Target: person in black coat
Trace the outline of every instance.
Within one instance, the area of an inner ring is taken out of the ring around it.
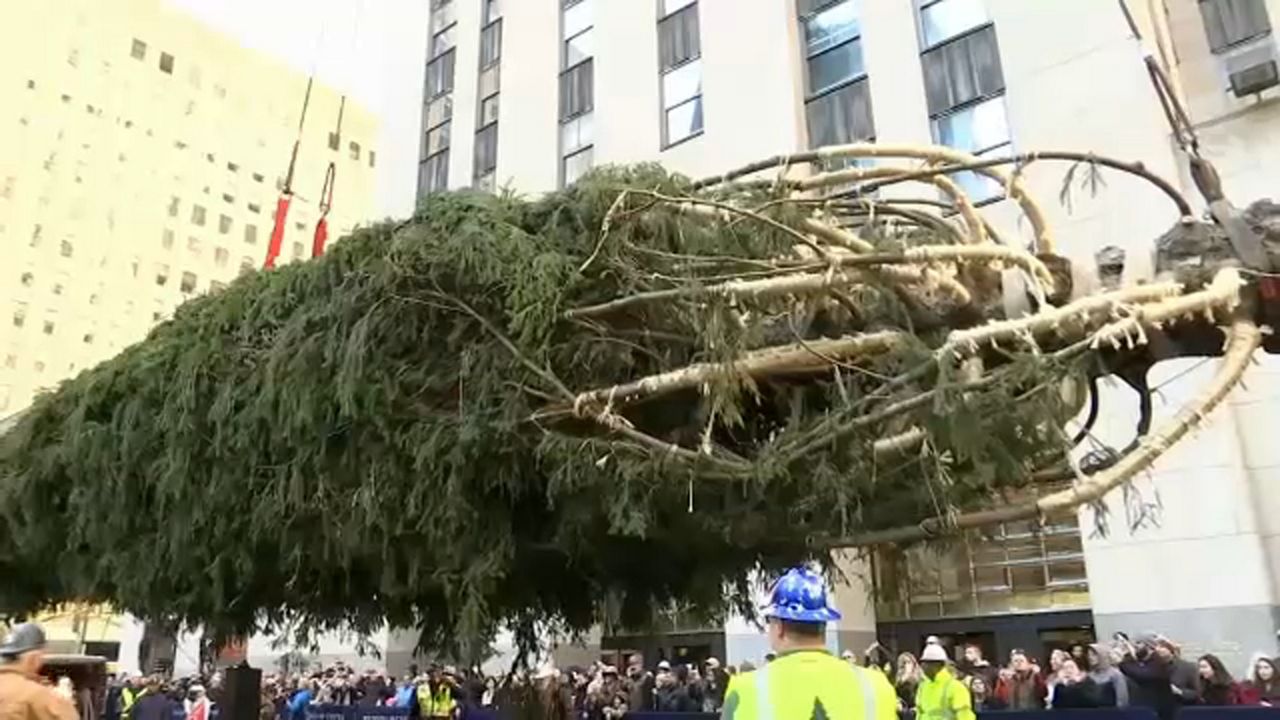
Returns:
[[[1064,709],[1098,708],[1106,705],[1103,691],[1096,681],[1083,672],[1073,658],[1068,657],[1062,661],[1058,674],[1059,680],[1054,686],[1050,703],[1053,710]]]
[[[1173,666],[1161,658],[1154,650],[1155,644],[1154,638],[1139,638],[1137,645],[1124,641],[1125,656],[1119,665],[1120,671],[1130,680],[1130,706],[1146,707],[1155,711],[1162,720],[1171,720],[1175,713],[1179,704],[1172,689]]]
[[[146,691],[131,707],[126,716],[128,720],[172,720],[177,715],[185,714],[181,705],[173,700],[163,689],[157,681],[148,682]]]

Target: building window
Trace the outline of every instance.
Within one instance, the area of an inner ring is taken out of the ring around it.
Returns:
[[[174,57],[167,53],[162,53],[160,57],[159,66],[161,71],[167,74],[172,74],[174,69]]]
[[[487,126],[478,131],[475,140],[475,161],[474,174],[477,179],[491,173],[496,169],[497,155],[497,124],[495,123]]]
[[[180,291],[187,294],[194,292],[197,285],[197,276],[191,272],[183,272],[180,283]]]
[[[919,0],[923,71],[932,130],[935,142],[978,155],[998,155],[1008,153],[1012,144],[1004,99],[1005,87],[995,28],[988,18],[981,0]],[[970,172],[956,173],[953,177],[976,203],[1001,197],[1002,189],[993,179]]]
[[[482,0],[483,4],[482,19],[484,25],[488,25],[501,18],[502,12],[501,8],[502,4],[501,0]]]
[[[260,173],[253,173],[252,178],[255,182],[262,183],[265,181],[265,176]]]
[[[432,37],[429,50],[430,52],[429,56],[433,58],[438,57],[456,47],[456,36],[457,28],[456,23],[437,31]]]
[[[1264,0],[1199,0],[1199,7],[1203,18],[1211,49],[1215,53],[1220,53],[1232,47],[1269,34],[1271,28]]]
[[[448,163],[449,155],[448,150],[429,156],[420,163],[419,174],[419,183],[420,193],[431,193],[447,189],[448,181]]]
[[[254,261],[248,257],[242,257],[238,274],[243,275],[253,272],[254,268]]]
[[[167,209],[168,215],[170,217],[177,217],[179,212],[180,204],[180,198],[176,197],[172,197]]]
[[[94,335],[91,333],[83,335],[83,342],[86,344],[93,344],[94,340]]]
[[[680,0],[661,0],[661,10],[671,13],[659,19],[658,32],[663,114],[663,146],[668,147],[699,134],[703,131],[703,111],[698,6],[696,2],[684,2]]]
[[[257,238],[257,226],[250,224],[246,224],[244,228],[244,242],[248,244],[256,244]]]
[[[210,281],[209,288],[209,292],[212,293],[220,292],[226,288],[226,284],[216,280],[212,280],[214,281]]]
[[[132,40],[131,57],[138,60],[145,60],[147,49],[147,43],[136,38]]]
[[[46,320],[43,324],[43,333],[46,335],[52,335],[55,330],[55,322]]]
[[[802,0],[800,4],[806,75],[806,120],[810,148],[873,140],[875,135],[867,76],[863,58],[858,1]]]
[[[430,101],[452,91],[454,83],[455,52],[451,50],[446,53],[433,59],[428,63],[426,73],[426,96]]]
[[[334,132],[328,132],[328,146],[330,150],[337,151],[340,147],[340,137],[338,133]]]
[[[20,278],[21,284],[26,287],[31,287],[34,281],[34,277],[33,273],[28,271],[23,273]]]
[[[215,264],[219,267],[225,267],[229,261],[229,253],[227,249],[221,247],[215,248]]]
[[[292,244],[292,257],[295,259],[300,259],[303,254],[303,245],[296,242]]]
[[[25,326],[26,311],[23,307],[14,312],[12,319],[12,323],[14,327],[21,328]]]
[[[359,160],[361,156],[361,147],[357,142],[353,141],[349,145],[349,151],[351,160]]]
[[[369,150],[368,155],[369,167],[372,168],[376,167],[376,151],[372,150]]]
[[[501,20],[496,20],[482,28],[480,43],[480,68],[485,69],[497,63],[501,57],[502,25]]]
[[[60,244],[60,255],[65,258],[71,258],[74,250],[71,241],[63,240]]]
[[[170,273],[170,267],[166,264],[157,264],[157,267],[155,281],[157,285],[162,287],[167,285]]]
[[[560,78],[561,162],[561,182],[567,185],[577,180],[592,164],[592,112],[594,108],[593,27],[593,0],[565,0],[562,12],[562,25],[563,39],[561,54],[562,71]]]
[[[194,236],[189,236],[187,246],[189,252],[198,257],[202,250],[202,243],[200,239]]]
[[[228,234],[231,230],[233,221],[231,217],[226,215],[220,215],[219,220],[219,225],[218,229],[221,234]]]
[[[175,234],[173,230],[167,228],[162,231],[162,249],[169,250],[173,248],[175,240]]]
[[[191,222],[198,226],[204,226],[206,222],[206,210],[203,206],[196,204],[192,208]]]
[[[261,205],[254,203],[248,203],[247,207],[248,207],[249,211],[256,214],[261,214]]]

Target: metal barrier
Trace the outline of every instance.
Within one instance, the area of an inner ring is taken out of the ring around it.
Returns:
[[[342,705],[331,705],[313,704],[306,707],[306,720],[387,720],[397,718],[408,718],[410,714],[410,709],[380,706]]]

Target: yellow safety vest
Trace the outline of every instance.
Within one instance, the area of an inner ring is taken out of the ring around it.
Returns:
[[[128,687],[121,688],[121,700],[122,714],[128,713],[131,708],[146,692],[145,688],[140,691],[135,693],[135,691]]]
[[[922,678],[917,690],[916,705],[916,719],[921,720],[976,720],[969,691],[962,683],[954,678],[946,669],[941,669],[932,681],[926,676]]]
[[[802,650],[783,654],[759,670],[734,676],[727,687],[721,720],[812,720],[819,717],[828,720],[897,720],[897,696],[884,674],[864,668],[855,667],[823,650]]]
[[[417,692],[420,715],[424,717],[446,717],[451,715],[456,706],[451,690],[448,686],[442,685],[433,698],[429,684],[424,683],[418,687]]]

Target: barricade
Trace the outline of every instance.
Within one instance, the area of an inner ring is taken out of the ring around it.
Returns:
[[[306,720],[393,720],[399,718],[408,718],[410,714],[410,708],[400,708],[379,706],[341,705],[333,705],[313,704],[306,707]]]

